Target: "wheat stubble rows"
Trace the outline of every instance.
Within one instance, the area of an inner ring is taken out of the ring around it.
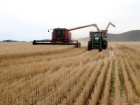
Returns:
[[[140,105],[140,50],[137,46],[139,46],[139,43],[132,44],[130,43],[111,43],[108,49],[98,53],[98,50],[86,51],[86,46],[79,49],[69,46],[31,46],[29,42],[28,44],[21,44],[16,51],[16,44],[13,44],[13,49],[10,54],[10,49],[11,45],[6,44],[3,50],[0,54],[0,105]],[[28,46],[29,50],[21,46]],[[1,49],[3,48],[3,45],[0,45]],[[46,50],[40,50],[41,48]]]

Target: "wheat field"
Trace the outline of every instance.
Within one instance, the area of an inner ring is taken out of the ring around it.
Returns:
[[[81,48],[75,48],[74,46],[42,45],[33,46],[31,43],[19,43],[0,43],[0,105],[140,105],[140,43],[127,42],[125,43],[109,43],[109,48],[100,52],[95,49],[91,51],[87,51],[86,45]]]

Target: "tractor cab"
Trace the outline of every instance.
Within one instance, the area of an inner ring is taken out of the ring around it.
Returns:
[[[97,48],[101,45],[102,41],[101,43],[102,39],[102,33],[100,32],[90,32],[90,40],[92,40],[90,45],[91,45],[92,48]]]

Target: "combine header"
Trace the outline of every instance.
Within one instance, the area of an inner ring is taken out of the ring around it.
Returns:
[[[96,32],[90,32],[90,40],[88,42],[88,50],[97,49],[99,49],[99,51],[103,51],[102,50],[107,48],[108,47],[108,43],[106,39],[107,38],[107,34],[109,26],[112,25],[114,27],[116,26],[110,22],[109,22],[105,30],[103,30]]]
[[[93,26],[97,28],[97,31],[100,31],[97,25],[95,24],[89,24],[91,25],[87,25],[74,28],[70,29],[62,28],[56,28],[51,30],[53,30],[52,33],[52,40],[35,40],[33,41],[33,45],[76,45],[74,46],[78,48],[81,47],[81,43],[79,42],[77,41],[79,40],[72,40],[71,36],[71,32],[69,31],[71,31],[84,28]],[[49,33],[49,30],[48,31]]]

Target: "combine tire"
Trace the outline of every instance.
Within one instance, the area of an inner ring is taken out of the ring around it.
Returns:
[[[104,41],[103,42],[102,48],[105,49],[108,47],[108,44],[106,40]]]
[[[81,47],[81,43],[79,41],[76,46],[76,48],[80,48]]]
[[[91,42],[89,40],[88,43],[88,51],[93,49],[91,47]]]

